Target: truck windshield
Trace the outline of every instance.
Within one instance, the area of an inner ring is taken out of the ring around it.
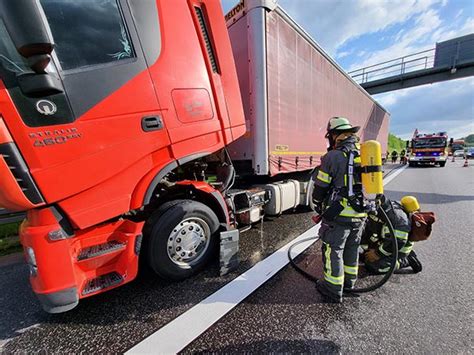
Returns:
[[[10,72],[17,73],[21,73],[29,71],[29,69],[26,64],[23,58],[17,51],[8,33],[4,23],[2,19],[0,19],[0,65],[6,70]]]
[[[446,146],[446,139],[442,138],[426,138],[424,139],[414,140],[413,143],[413,147],[416,148],[442,148]]]

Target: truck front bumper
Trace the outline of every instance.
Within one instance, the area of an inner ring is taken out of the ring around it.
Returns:
[[[30,283],[44,310],[50,313],[59,313],[67,311],[75,307],[80,299],[101,293],[131,281],[137,276],[143,222],[137,223],[127,220],[119,220],[84,230],[76,231],[73,236],[68,236],[59,224],[50,209],[31,210],[20,228],[20,237],[24,250],[25,258],[30,269]]]
[[[446,156],[412,156],[414,157],[409,157],[409,162],[424,163],[424,164],[435,163],[446,162],[447,158]]]

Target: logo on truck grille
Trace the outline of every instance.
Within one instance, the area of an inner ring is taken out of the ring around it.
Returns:
[[[36,108],[38,112],[44,115],[52,115],[56,113],[57,112],[57,108],[55,104],[52,102],[48,100],[39,100],[36,104]]]

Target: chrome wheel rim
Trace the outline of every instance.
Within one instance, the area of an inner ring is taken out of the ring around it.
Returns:
[[[168,256],[173,263],[180,266],[191,266],[196,264],[204,255],[208,249],[210,244],[211,233],[209,225],[202,218],[192,217],[184,220],[174,227],[167,240],[167,248]]]

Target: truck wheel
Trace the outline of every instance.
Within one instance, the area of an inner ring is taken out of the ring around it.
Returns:
[[[445,167],[446,163],[447,162],[441,162],[439,163],[440,167]]]
[[[409,162],[409,167],[414,167],[415,165],[415,163],[413,162]]]
[[[148,263],[155,273],[166,279],[181,280],[191,276],[196,273],[205,266],[213,254],[217,243],[216,233],[219,227],[219,222],[214,212],[207,206],[199,202],[188,200],[180,200],[164,205],[151,216],[144,230],[147,241],[147,257]]]

